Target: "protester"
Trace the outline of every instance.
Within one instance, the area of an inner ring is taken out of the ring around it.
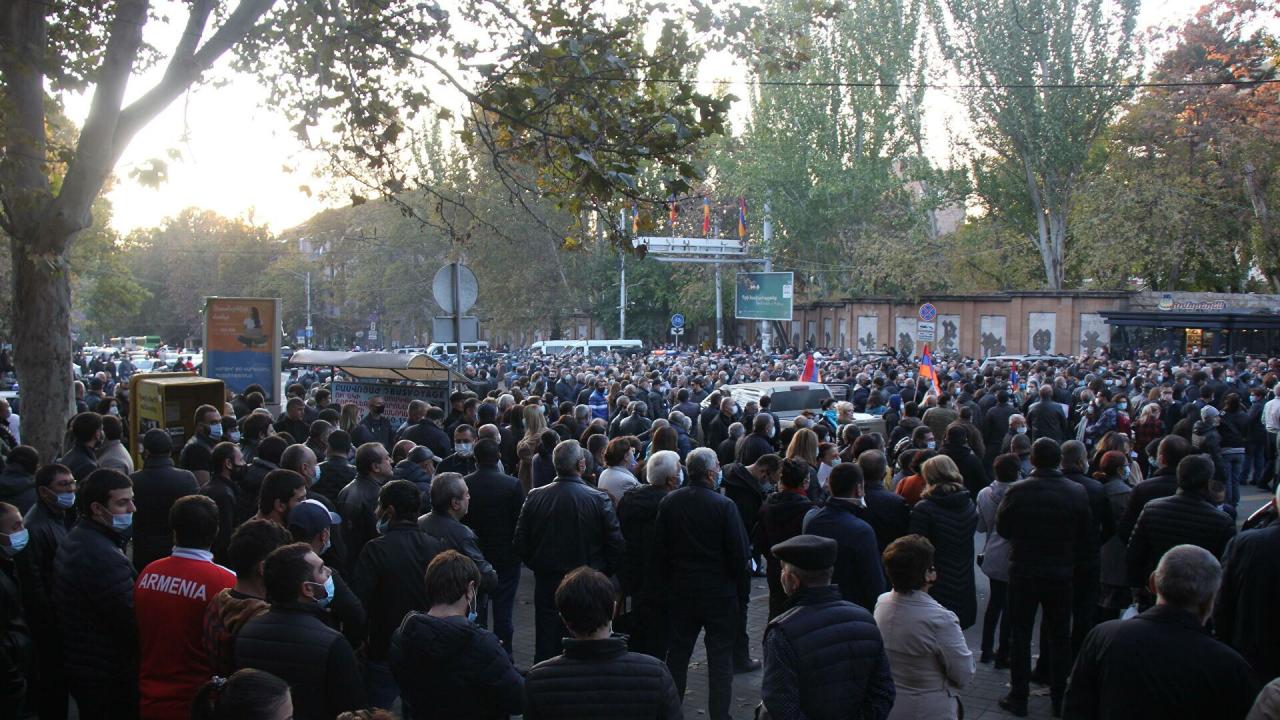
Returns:
[[[786,602],[786,594],[781,582],[781,562],[770,554],[770,548],[801,533],[805,516],[814,506],[807,493],[810,475],[808,466],[801,460],[786,460],[782,462],[779,491],[770,495],[760,510],[755,527],[751,529],[751,540],[756,554],[763,554],[766,559],[766,575],[769,591],[769,618],[773,619],[783,612]]]
[[[131,476],[135,494],[136,512],[132,528],[134,568],[140,570],[152,561],[168,555],[173,542],[173,530],[169,522],[171,509],[179,498],[200,493],[196,477],[189,471],[175,467],[172,457],[173,446],[170,435],[164,429],[154,428],[144,433],[142,440],[143,467]]]
[[[831,538],[839,544],[833,572],[833,581],[840,589],[842,598],[865,609],[873,609],[877,599],[886,587],[874,530],[858,515],[864,511],[864,481],[860,467],[853,463],[842,463],[831,471],[828,482],[831,496],[823,507],[810,510],[805,516],[802,526],[802,533]]]
[[[469,510],[462,521],[475,532],[481,554],[493,567],[497,575],[497,586],[490,592],[480,592],[477,608],[480,627],[491,628],[509,654],[513,651],[513,614],[520,576],[520,561],[511,545],[525,495],[517,479],[507,474],[499,467],[500,445],[491,439],[481,439],[475,446],[476,471],[464,478],[470,494]],[[492,626],[489,623],[490,608],[492,612]]]
[[[479,546],[478,538],[473,530],[461,522],[468,515],[471,499],[468,486],[461,475],[455,472],[445,472],[436,477],[431,490],[432,510],[418,518],[418,529],[437,540],[442,548],[455,550],[468,556],[477,566],[481,574],[481,590],[491,592],[496,589],[498,580],[494,568],[485,558]]]
[[[23,606],[14,559],[25,550],[28,544],[29,534],[23,526],[23,517],[16,506],[6,502],[0,502],[0,698],[5,704],[5,708],[0,710],[0,718],[20,718],[26,700],[27,678],[32,672],[32,636],[23,616]]]
[[[871,449],[860,453],[856,460],[863,474],[865,494],[863,498],[865,509],[862,518],[871,525],[876,534],[878,550],[880,554],[893,541],[907,534],[908,530],[910,509],[905,499],[890,490],[886,484],[888,477],[887,461],[884,452],[879,449]]]
[[[295,717],[290,688],[286,682],[269,673],[245,668],[226,677],[216,676],[203,685],[197,693],[193,703],[192,720],[290,720]]]
[[[495,635],[475,624],[475,610],[481,574],[469,557],[453,550],[445,550],[432,559],[425,572],[426,611],[409,611],[391,637],[388,654],[391,672],[401,688],[405,718],[456,718],[460,720],[502,720],[522,713],[525,680],[512,665],[508,654]]]
[[[337,499],[338,513],[343,519],[342,529],[350,563],[356,563],[365,544],[377,536],[377,520],[375,511],[380,486],[393,477],[394,470],[388,449],[376,441],[360,444],[355,455],[356,478],[339,492]]]
[[[1009,667],[1010,627],[1008,613],[1009,571],[1011,544],[996,531],[997,512],[1009,487],[1019,479],[1020,463],[1015,455],[1005,454],[996,457],[993,465],[994,481],[979,492],[977,500],[977,531],[985,534],[984,548],[978,558],[979,569],[987,576],[989,585],[988,602],[983,620],[980,663],[994,662],[997,670]]]
[[[205,611],[202,644],[214,674],[225,677],[234,671],[233,648],[236,635],[248,621],[267,611],[266,590],[262,574],[266,557],[276,549],[290,542],[290,536],[283,527],[267,520],[250,520],[238,527],[232,535],[228,549],[228,568],[235,573],[235,586],[223,590],[212,596]]]
[[[934,568],[934,547],[926,538],[913,534],[895,541],[884,553],[884,565],[893,589],[879,597],[874,607],[874,618],[882,635],[893,679],[895,699],[889,720],[924,718],[947,718],[955,720],[964,713],[957,694],[973,677],[975,666],[956,615],[938,603],[928,592],[939,575]]]
[[[937,550],[937,577],[929,592],[944,607],[956,614],[962,628],[969,628],[976,620],[977,610],[976,589],[973,569],[974,535],[978,522],[977,512],[955,464],[948,456],[942,455],[926,461],[921,470],[926,486],[920,501],[912,508],[909,523],[909,531],[929,539]]]
[[[54,599],[54,567],[57,550],[76,520],[73,508],[76,498],[76,482],[69,467],[54,463],[42,466],[35,473],[37,501],[23,518],[23,525],[28,534],[27,547],[19,556],[17,567],[24,611],[33,641],[35,671],[27,692],[27,706],[35,709],[38,717],[65,720],[68,710],[68,687],[63,665],[62,645],[58,633]]]

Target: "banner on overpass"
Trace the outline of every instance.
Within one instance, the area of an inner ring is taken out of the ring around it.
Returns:
[[[735,298],[735,318],[744,320],[791,321],[793,316],[793,272],[744,272],[737,275]]]

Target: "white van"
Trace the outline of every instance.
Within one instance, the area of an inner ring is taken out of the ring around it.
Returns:
[[[536,353],[548,355],[557,355],[572,352],[591,354],[606,352],[624,351],[637,352],[643,349],[642,341],[634,339],[615,339],[611,340],[551,340],[534,342],[531,346],[531,350]]]
[[[452,355],[456,353],[457,349],[457,343],[430,343],[424,353],[434,358]],[[464,354],[487,351],[490,344],[486,341],[478,341],[476,342],[466,342],[462,343],[462,350]]]

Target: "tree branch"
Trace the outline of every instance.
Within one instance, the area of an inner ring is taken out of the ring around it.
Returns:
[[[4,230],[12,235],[27,235],[36,223],[51,192],[45,165],[47,152],[43,79],[40,69],[47,40],[47,13],[50,5],[40,0],[16,0],[0,17],[0,64],[5,80],[3,84],[4,101],[9,110],[3,113],[5,151],[0,161],[0,194],[3,198]]]

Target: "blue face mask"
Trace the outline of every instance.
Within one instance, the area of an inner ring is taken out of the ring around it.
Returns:
[[[223,435],[223,429],[221,424],[217,423],[209,426],[209,435],[211,439],[217,441],[222,439]]]
[[[241,434],[237,431],[232,431],[229,435],[229,440],[234,443],[239,443],[241,440]]]
[[[315,598],[316,603],[322,608],[328,608],[332,601],[335,593],[335,583],[331,574],[322,586],[325,592],[324,596]],[[321,584],[312,582],[311,581],[310,585],[316,586]]]
[[[328,552],[331,549],[332,545],[331,539],[326,539],[324,544],[320,553],[322,556]]]
[[[718,470],[716,482],[716,487],[718,488],[722,487],[724,482],[723,470],[722,468]]]
[[[319,480],[321,475],[321,471],[318,464],[313,467],[311,483],[312,485],[316,484]]]
[[[384,535],[387,531],[389,527],[389,522],[387,518],[383,517],[384,518],[379,519],[376,525],[376,529],[379,535]]]
[[[58,493],[56,496],[57,505],[61,508],[67,509],[73,507],[76,497],[76,492],[66,492],[64,493]]]
[[[131,528],[133,520],[133,513],[125,513],[121,514],[112,514],[112,528],[122,532]]]
[[[29,536],[29,531],[24,528],[16,532],[7,535],[9,545],[3,546],[4,551],[7,552],[10,556],[14,556],[25,548],[28,542]]]
[[[476,610],[474,598],[469,604],[469,611],[467,617],[468,621],[472,623],[476,623],[478,618],[478,614]]]

